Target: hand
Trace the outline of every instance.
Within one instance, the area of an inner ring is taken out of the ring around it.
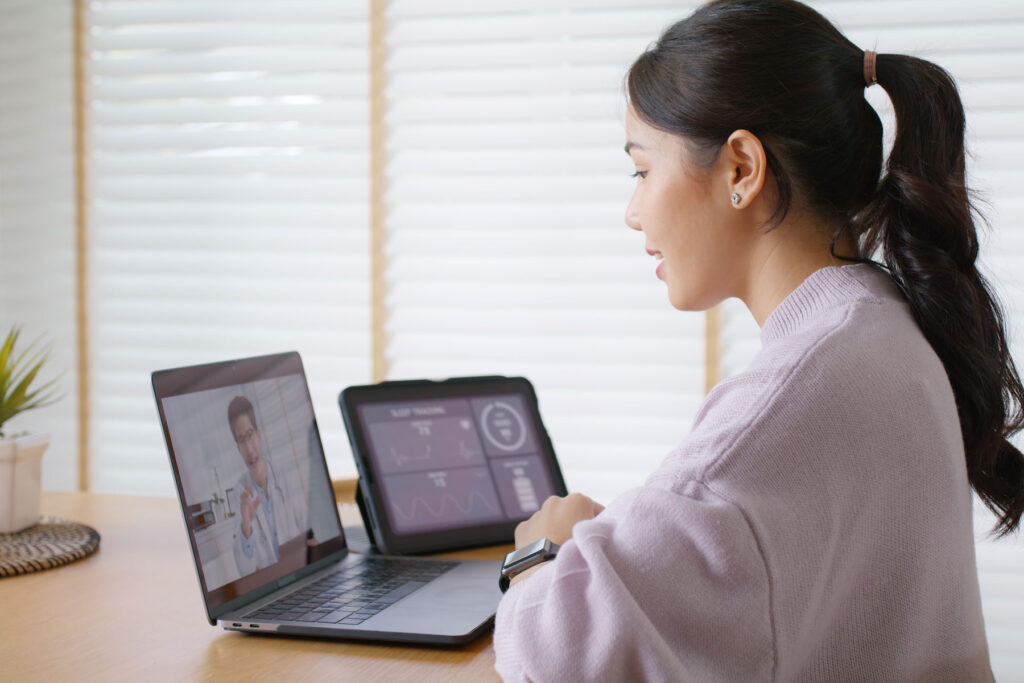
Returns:
[[[555,496],[549,497],[538,511],[527,520],[519,524],[515,531],[516,548],[520,548],[545,537],[558,545],[562,545],[571,537],[573,526],[578,522],[591,519],[605,508],[588,497],[578,493],[573,493],[563,498]]]
[[[257,494],[247,485],[241,496],[242,532],[245,538],[250,538],[252,534],[252,521],[255,517],[261,500],[261,494]]]

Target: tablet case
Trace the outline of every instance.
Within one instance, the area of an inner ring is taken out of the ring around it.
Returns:
[[[389,380],[370,386],[397,388],[405,387],[426,388],[430,387],[471,386],[490,382],[513,381],[525,382],[534,396],[532,384],[524,378],[512,378],[500,375],[488,375],[484,376],[458,377],[443,380],[416,379],[412,380]],[[354,496],[370,546],[370,552],[380,552],[377,543],[379,524],[375,523],[381,512],[374,509],[371,496],[365,490],[367,485],[363,477],[358,477]],[[545,441],[551,456],[551,471],[547,473],[552,477],[555,495],[566,495],[567,491],[552,444],[540,417],[538,408],[537,436]],[[492,538],[485,541],[476,540],[470,543],[453,545],[449,543],[442,546],[417,548],[414,553],[446,551],[464,547],[513,542],[513,538],[510,534],[507,538]],[[349,435],[354,457],[361,469],[360,455],[357,451],[358,446],[351,427],[343,398],[345,391],[339,397],[345,424]],[[402,554],[392,548],[382,551],[390,554]]]

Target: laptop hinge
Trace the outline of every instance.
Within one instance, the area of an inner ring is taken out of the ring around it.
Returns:
[[[293,574],[280,579],[277,583],[277,588],[282,588],[296,581],[299,578]]]

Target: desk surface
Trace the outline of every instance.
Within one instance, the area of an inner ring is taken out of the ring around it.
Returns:
[[[208,625],[178,504],[174,499],[74,493],[43,493],[42,513],[67,518],[94,526],[101,535],[100,551],[92,556],[62,568],[0,580],[0,667],[6,680],[122,680],[267,679],[281,675],[281,680],[497,680],[490,634],[458,649],[411,647],[253,635],[230,632]],[[498,559],[510,548],[493,547],[449,554],[461,558]],[[339,507],[345,525],[359,523],[358,511],[349,503]]]

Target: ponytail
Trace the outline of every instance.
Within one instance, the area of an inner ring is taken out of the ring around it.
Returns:
[[[932,63],[909,56],[879,54],[875,68],[878,83],[888,92],[896,115],[896,138],[875,196],[844,227],[853,238],[859,236],[862,254],[882,253],[887,269],[902,289],[918,325],[944,365],[956,399],[965,451],[969,482],[986,506],[998,516],[996,530],[1001,537],[1018,529],[1024,509],[1024,455],[1007,440],[1024,426],[1024,388],[1009,352],[1002,310],[976,265],[979,248],[970,193],[965,183],[964,112],[955,84],[947,72]]]

